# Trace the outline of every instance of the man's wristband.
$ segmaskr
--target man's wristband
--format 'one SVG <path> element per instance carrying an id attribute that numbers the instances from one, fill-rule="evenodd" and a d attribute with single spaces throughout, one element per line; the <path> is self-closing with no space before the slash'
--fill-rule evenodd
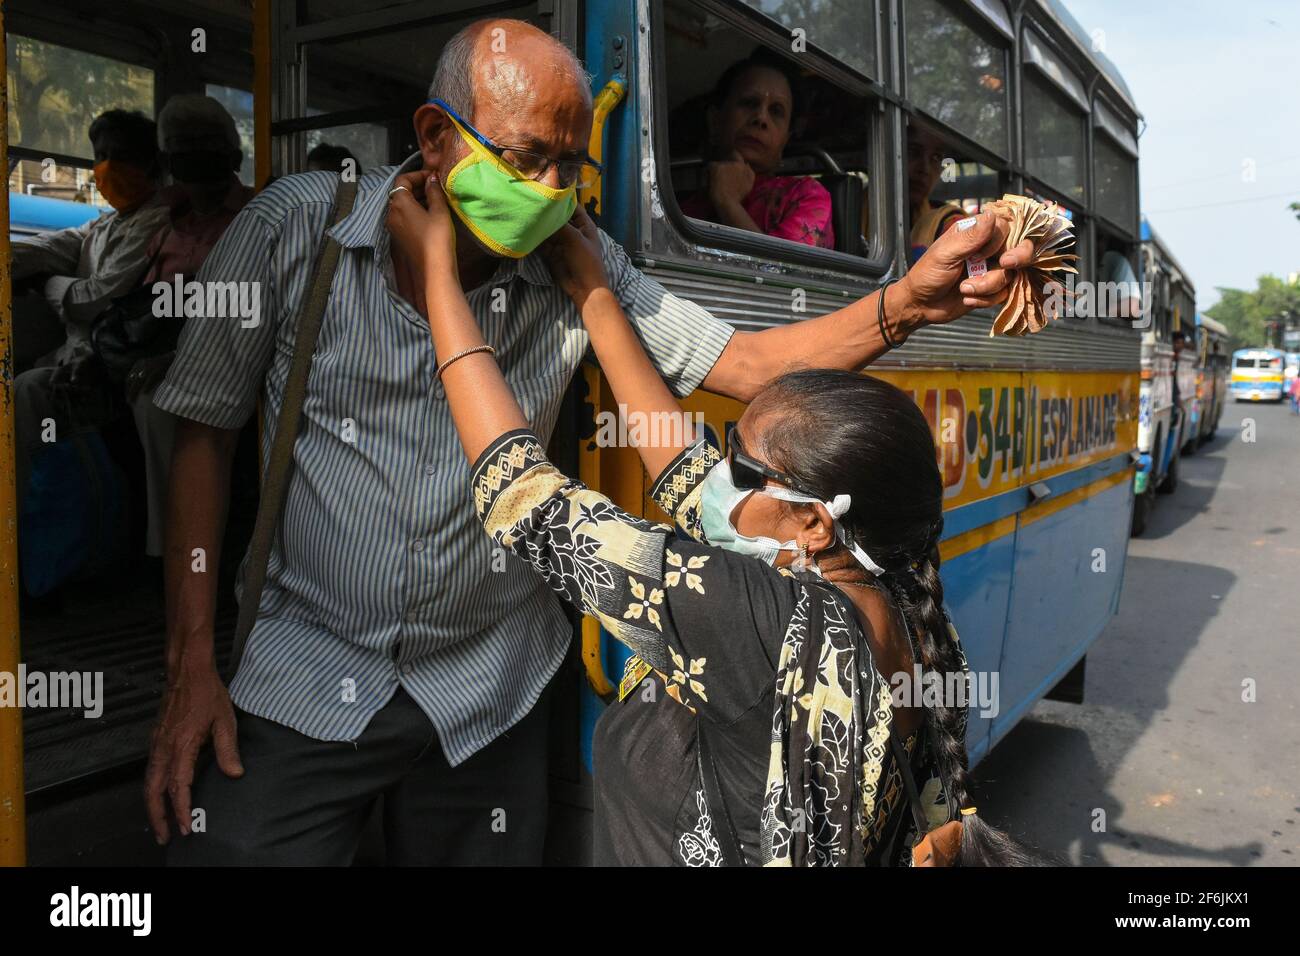
<path id="1" fill-rule="evenodd" d="M 887 326 L 885 312 L 885 304 L 886 292 L 890 285 L 898 281 L 898 278 L 892 278 L 882 284 L 878 304 L 878 324 L 880 336 L 888 349 L 892 350 L 901 346 L 903 342 L 894 340 L 890 334 Z"/>

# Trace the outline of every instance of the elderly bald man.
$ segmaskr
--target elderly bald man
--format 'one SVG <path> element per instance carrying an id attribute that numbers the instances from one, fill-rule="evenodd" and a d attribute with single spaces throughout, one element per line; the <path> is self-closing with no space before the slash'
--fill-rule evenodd
<path id="1" fill-rule="evenodd" d="M 242 211 L 208 260 L 199 279 L 259 283 L 265 309 L 257 327 L 213 320 L 189 323 L 155 403 L 184 419 L 177 433 L 167 540 L 169 689 L 154 737 L 145 790 L 159 842 L 171 838 L 164 793 L 185 839 L 171 842 L 171 862 L 347 864 L 369 812 L 382 795 L 388 860 L 393 863 L 536 863 L 545 837 L 547 687 L 570 645 L 570 625 L 540 580 L 493 551 L 475 523 L 467 473 L 441 387 L 419 290 L 384 228 L 389 193 L 399 172 L 437 171 L 457 215 L 457 264 L 470 306 L 538 435 L 550 436 L 564 391 L 588 344 L 579 316 L 535 250 L 572 212 L 572 186 L 582 180 L 592 116 L 588 78 L 572 54 L 547 34 L 519 21 L 489 19 L 464 29 L 442 50 L 427 102 L 413 115 L 420 151 L 400 166 L 373 170 L 360 181 L 356 206 L 331 232 L 343 248 L 317 346 L 282 519 L 254 629 L 228 693 L 213 663 L 214 576 L 191 571 L 196 547 L 216 566 L 235 436 L 263 394 L 266 432 L 273 431 L 292 352 L 294 321 L 331 208 L 337 177 L 315 172 L 280 178 Z M 613 288 L 664 378 L 680 396 L 700 387 L 744 401 L 792 362 L 859 368 L 883 352 L 875 294 L 827 317 L 757 333 L 740 333 L 638 273 L 618 245 L 604 237 L 605 266 Z M 1005 293 L 1000 268 L 960 291 L 963 257 L 1000 250 L 1006 231 L 989 216 L 935 249 L 885 296 L 888 328 L 899 341 L 925 322 L 942 322 Z M 526 196 L 494 179 L 493 153 L 506 147 L 509 159 L 540 184 Z M 194 780 L 195 756 L 210 737 L 216 757 Z M 204 808 L 205 832 L 188 833 L 194 807 Z M 1002 258 L 1004 268 L 1023 264 L 1027 248 Z"/>

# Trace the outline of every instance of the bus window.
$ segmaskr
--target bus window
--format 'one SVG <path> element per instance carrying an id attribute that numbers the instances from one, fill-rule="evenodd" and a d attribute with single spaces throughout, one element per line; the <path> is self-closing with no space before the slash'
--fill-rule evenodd
<path id="1" fill-rule="evenodd" d="M 1032 174 L 1079 202 L 1084 199 L 1084 127 L 1082 114 L 1076 112 L 1046 83 L 1026 72 L 1023 89 L 1024 110 L 1025 166 Z"/>
<path id="2" fill-rule="evenodd" d="M 1085 190 L 1085 102 L 1081 82 L 1031 30 L 1026 30 L 1024 47 L 1027 68 L 1023 71 L 1022 100 L 1025 166 L 1031 174 L 1070 199 L 1082 204 Z"/>
<path id="3" fill-rule="evenodd" d="M 682 213 L 696 221 L 714 223 L 803 245 L 866 255 L 864 231 L 868 174 L 868 127 L 873 115 L 868 97 L 853 94 L 799 67 L 797 63 L 767 47 L 757 47 L 730 23 L 679 0 L 665 5 L 665 61 L 674 65 L 667 74 L 668 142 L 673 195 Z"/>
<path id="4" fill-rule="evenodd" d="M 1129 226 L 1136 220 L 1136 162 L 1124 153 L 1105 136 L 1096 135 L 1094 142 L 1095 210 L 1118 225 Z"/>
<path id="5" fill-rule="evenodd" d="M 370 169 L 390 163 L 389 130 L 385 125 L 363 123 L 308 131 L 306 145 L 309 151 L 325 144 L 347 149 L 357 161 L 357 174 L 362 173 Z M 392 157 L 392 162 L 406 157 Z"/>
<path id="6" fill-rule="evenodd" d="M 1134 244 L 1125 241 L 1099 225 L 1096 233 L 1099 262 L 1098 285 L 1096 291 L 1096 316 L 1106 319 L 1135 320 L 1142 316 L 1142 291 L 1133 266 L 1135 251 Z"/>
<path id="7" fill-rule="evenodd" d="M 878 76 L 875 64 L 875 24 L 873 4 L 859 0 L 832 0 L 807 4 L 793 4 L 785 0 L 743 0 L 749 5 L 777 21 L 788 30 L 801 29 L 809 45 L 819 48 L 827 54 L 869 76 Z"/>
<path id="8" fill-rule="evenodd" d="M 79 203 L 107 209 L 108 204 L 96 188 L 90 168 L 57 163 L 51 159 L 39 161 L 29 159 L 11 160 L 12 166 L 9 177 L 9 192 L 23 195 Z"/>
<path id="9" fill-rule="evenodd" d="M 214 98 L 229 112 L 234 120 L 240 137 L 243 156 L 239 173 L 239 180 L 250 187 L 254 184 L 254 127 L 253 98 L 250 91 L 233 87 L 209 83 L 205 85 L 205 94 Z"/>
<path id="10" fill-rule="evenodd" d="M 908 197 L 910 261 L 914 263 L 935 239 L 962 218 L 978 213 L 985 204 L 1003 195 L 998 171 L 964 154 L 961 148 L 948 143 L 940 134 L 919 123 L 912 122 L 907 129 L 906 174 Z"/>
<path id="11" fill-rule="evenodd" d="M 297 104 L 288 104 L 273 126 L 273 137 L 296 136 L 289 153 L 289 168 L 275 170 L 280 174 L 305 170 L 307 152 L 323 144 L 345 147 L 356 159 L 361 172 L 406 159 L 415 149 L 410 117 L 424 101 L 437 59 L 447 40 L 479 15 L 468 9 L 460 16 L 401 23 L 360 33 L 330 21 L 346 19 L 354 5 L 324 0 L 296 4 L 294 16 L 313 24 L 311 40 L 298 46 L 297 87 L 303 91 Z M 545 18 L 539 17 L 537 3 L 522 3 L 493 10 L 493 16 L 521 19 L 547 29 Z"/>
<path id="12" fill-rule="evenodd" d="M 906 50 L 909 99 L 928 115 L 1000 156 L 1008 156 L 1007 91 L 1006 49 L 986 39 L 963 19 L 936 0 L 910 0 L 906 5 Z"/>
<path id="13" fill-rule="evenodd" d="M 1097 100 L 1094 107 L 1095 133 L 1093 138 L 1094 208 L 1097 213 L 1106 217 L 1126 232 L 1131 233 L 1137 220 L 1137 144 L 1131 130 L 1103 101 Z"/>
<path id="14" fill-rule="evenodd" d="M 93 159 L 86 133 L 94 117 L 109 109 L 123 109 L 154 117 L 155 77 L 152 69 L 12 33 L 7 36 L 8 133 L 11 156 L 24 151 L 83 160 L 89 165 Z"/>

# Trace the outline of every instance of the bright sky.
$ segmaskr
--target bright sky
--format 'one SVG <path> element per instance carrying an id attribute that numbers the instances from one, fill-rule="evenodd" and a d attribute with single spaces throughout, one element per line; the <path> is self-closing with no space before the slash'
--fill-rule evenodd
<path id="1" fill-rule="evenodd" d="M 1258 275 L 1300 273 L 1300 221 L 1286 206 L 1300 199 L 1300 8 L 1293 0 L 1235 0 L 1230 4 L 1208 0 L 1064 0 L 1074 16 L 1090 34 L 1102 29 L 1105 52 L 1123 74 L 1147 123 L 1140 144 L 1140 194 L 1143 211 L 1194 282 L 1201 311 L 1217 302 L 1216 286 L 1254 289 Z"/>

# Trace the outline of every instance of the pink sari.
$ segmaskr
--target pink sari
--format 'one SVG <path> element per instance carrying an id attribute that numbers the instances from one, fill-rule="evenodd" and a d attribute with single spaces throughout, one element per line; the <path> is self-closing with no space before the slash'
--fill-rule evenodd
<path id="1" fill-rule="evenodd" d="M 832 203 L 830 193 L 817 180 L 804 176 L 773 176 L 758 174 L 751 190 L 742 202 L 744 209 L 767 235 L 822 248 L 834 248 L 835 240 L 832 224 Z M 691 217 L 716 222 L 721 221 L 705 190 L 700 190 L 681 203 L 682 212 Z"/>

